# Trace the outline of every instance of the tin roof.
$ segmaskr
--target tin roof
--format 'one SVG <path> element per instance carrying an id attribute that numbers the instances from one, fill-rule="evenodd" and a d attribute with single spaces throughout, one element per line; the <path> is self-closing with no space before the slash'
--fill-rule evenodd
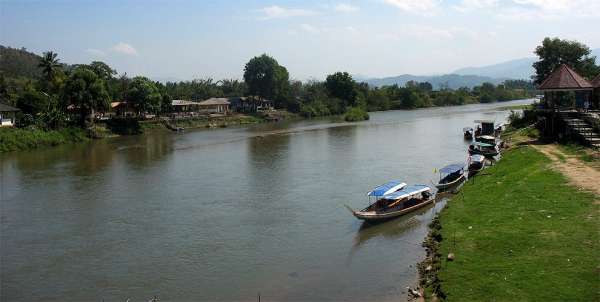
<path id="1" fill-rule="evenodd" d="M 229 105 L 230 103 L 228 98 L 211 98 L 206 100 L 205 100 L 198 103 L 200 105 Z"/>
<path id="2" fill-rule="evenodd" d="M 20 109 L 4 104 L 0 103 L 0 112 L 13 112 L 20 111 Z"/>

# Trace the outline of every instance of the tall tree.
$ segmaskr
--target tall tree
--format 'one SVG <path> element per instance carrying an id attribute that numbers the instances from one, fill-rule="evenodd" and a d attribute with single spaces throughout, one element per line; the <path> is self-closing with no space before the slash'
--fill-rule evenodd
<path id="1" fill-rule="evenodd" d="M 70 104 L 74 105 L 76 109 L 78 109 L 81 115 L 81 122 L 86 123 L 86 117 L 89 126 L 93 125 L 94 121 L 95 111 L 99 110 L 108 109 L 110 98 L 105 85 L 105 81 L 102 79 L 88 67 L 84 66 L 79 66 L 70 75 L 65 84 L 64 91 L 64 99 Z"/>
<path id="2" fill-rule="evenodd" d="M 113 76 L 117 74 L 117 71 L 111 68 L 110 66 L 103 62 L 99 61 L 94 61 L 89 64 L 89 66 L 93 72 L 94 71 L 98 76 L 99 77 L 104 80 L 107 81 L 113 78 Z"/>
<path id="3" fill-rule="evenodd" d="M 357 92 L 355 88 L 356 83 L 350 74 L 346 72 L 337 72 L 327 76 L 326 80 L 325 85 L 330 96 L 343 100 L 345 106 L 353 106 L 356 104 Z"/>
<path id="4" fill-rule="evenodd" d="M 535 54 L 539 57 L 539 61 L 533 63 L 536 73 L 533 77 L 535 84 L 541 84 L 551 73 L 555 68 L 562 64 L 566 64 L 585 77 L 591 78 L 600 71 L 600 67 L 595 65 L 595 56 L 590 56 L 591 52 L 589 47 L 577 41 L 562 40 L 558 38 L 546 38 L 542 41 L 542 45 L 536 47 Z"/>
<path id="5" fill-rule="evenodd" d="M 52 51 L 47 51 L 49 52 L 44 52 L 42 57 L 38 65 L 39 68 L 41 68 L 45 79 L 49 82 L 51 82 L 58 69 L 61 68 L 61 64 L 59 63 L 59 59 L 57 58 L 57 54 Z"/>
<path id="6" fill-rule="evenodd" d="M 126 100 L 134 104 L 138 111 L 138 113 L 144 113 L 149 112 L 156 113 L 160 112 L 162 97 L 159 90 L 155 83 L 144 77 L 139 76 L 134 78 L 129 85 L 129 88 L 125 95 Z"/>
<path id="7" fill-rule="evenodd" d="M 259 96 L 261 98 L 275 98 L 277 101 L 283 97 L 287 93 L 289 86 L 289 75 L 287 69 L 279 64 L 275 59 L 265 54 L 261 55 L 262 56 L 252 58 L 245 66 L 244 71 L 244 80 L 250 94 Z"/>

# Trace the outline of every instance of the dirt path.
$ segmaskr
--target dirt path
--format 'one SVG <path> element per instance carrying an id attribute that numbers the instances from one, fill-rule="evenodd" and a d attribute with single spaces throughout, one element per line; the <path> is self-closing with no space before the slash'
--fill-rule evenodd
<path id="1" fill-rule="evenodd" d="M 571 183 L 578 187 L 592 192 L 600 197 L 600 171 L 597 170 L 585 164 L 575 157 L 562 152 L 555 144 L 537 145 L 533 144 L 532 146 L 550 158 L 553 162 L 553 166 L 567 177 Z"/>

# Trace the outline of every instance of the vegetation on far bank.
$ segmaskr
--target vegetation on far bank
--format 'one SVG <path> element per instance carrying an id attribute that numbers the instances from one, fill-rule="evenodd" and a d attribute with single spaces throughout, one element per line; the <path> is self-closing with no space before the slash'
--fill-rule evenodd
<path id="1" fill-rule="evenodd" d="M 440 214 L 437 227 L 433 229 L 427 244 L 435 249 L 433 261 L 425 262 L 421 266 L 432 265 L 433 269 L 428 272 L 422 268 L 423 285 L 427 284 L 429 295 L 433 292 L 450 301 L 589 301 L 598 299 L 597 251 L 600 247 L 598 232 L 600 225 L 598 198 L 569 185 L 563 175 L 551 169 L 549 159 L 531 147 L 523 146 L 505 152 L 501 161 L 467 183 Z M 450 252 L 456 256 L 453 261 L 445 260 Z"/>
<path id="2" fill-rule="evenodd" d="M 0 153 L 5 152 L 27 150 L 42 147 L 54 146 L 69 143 L 81 142 L 89 140 L 87 132 L 81 128 L 72 127 L 68 128 L 63 128 L 59 130 L 42 130 L 35 128 L 20 129 L 16 128 L 0 128 Z"/>

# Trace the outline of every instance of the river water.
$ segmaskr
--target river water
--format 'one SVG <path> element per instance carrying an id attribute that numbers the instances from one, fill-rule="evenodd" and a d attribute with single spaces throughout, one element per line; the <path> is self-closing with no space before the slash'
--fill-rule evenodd
<path id="1" fill-rule="evenodd" d="M 348 124 L 322 120 L 277 123 L 215 130 L 191 130 L 181 134 L 159 133 L 111 139 L 34 151 L 1 155 L 0 301 L 146 301 L 156 295 L 163 301 L 257 301 L 259 293 L 262 301 L 397 301 L 405 298 L 405 288 L 416 281 L 416 263 L 425 256 L 421 243 L 427 232 L 427 224 L 446 201 L 441 201 L 416 213 L 372 227 L 363 226 L 343 205 L 361 209 L 367 202 L 365 194 L 371 188 L 389 180 L 400 179 L 409 184 L 429 184 L 438 177 L 433 170 L 449 163 L 465 161 L 467 144 L 462 140 L 462 128 L 473 124 L 474 119 L 505 120 L 508 112 L 499 107 L 532 102 L 523 100 L 506 103 L 371 113 L 371 121 Z"/>

